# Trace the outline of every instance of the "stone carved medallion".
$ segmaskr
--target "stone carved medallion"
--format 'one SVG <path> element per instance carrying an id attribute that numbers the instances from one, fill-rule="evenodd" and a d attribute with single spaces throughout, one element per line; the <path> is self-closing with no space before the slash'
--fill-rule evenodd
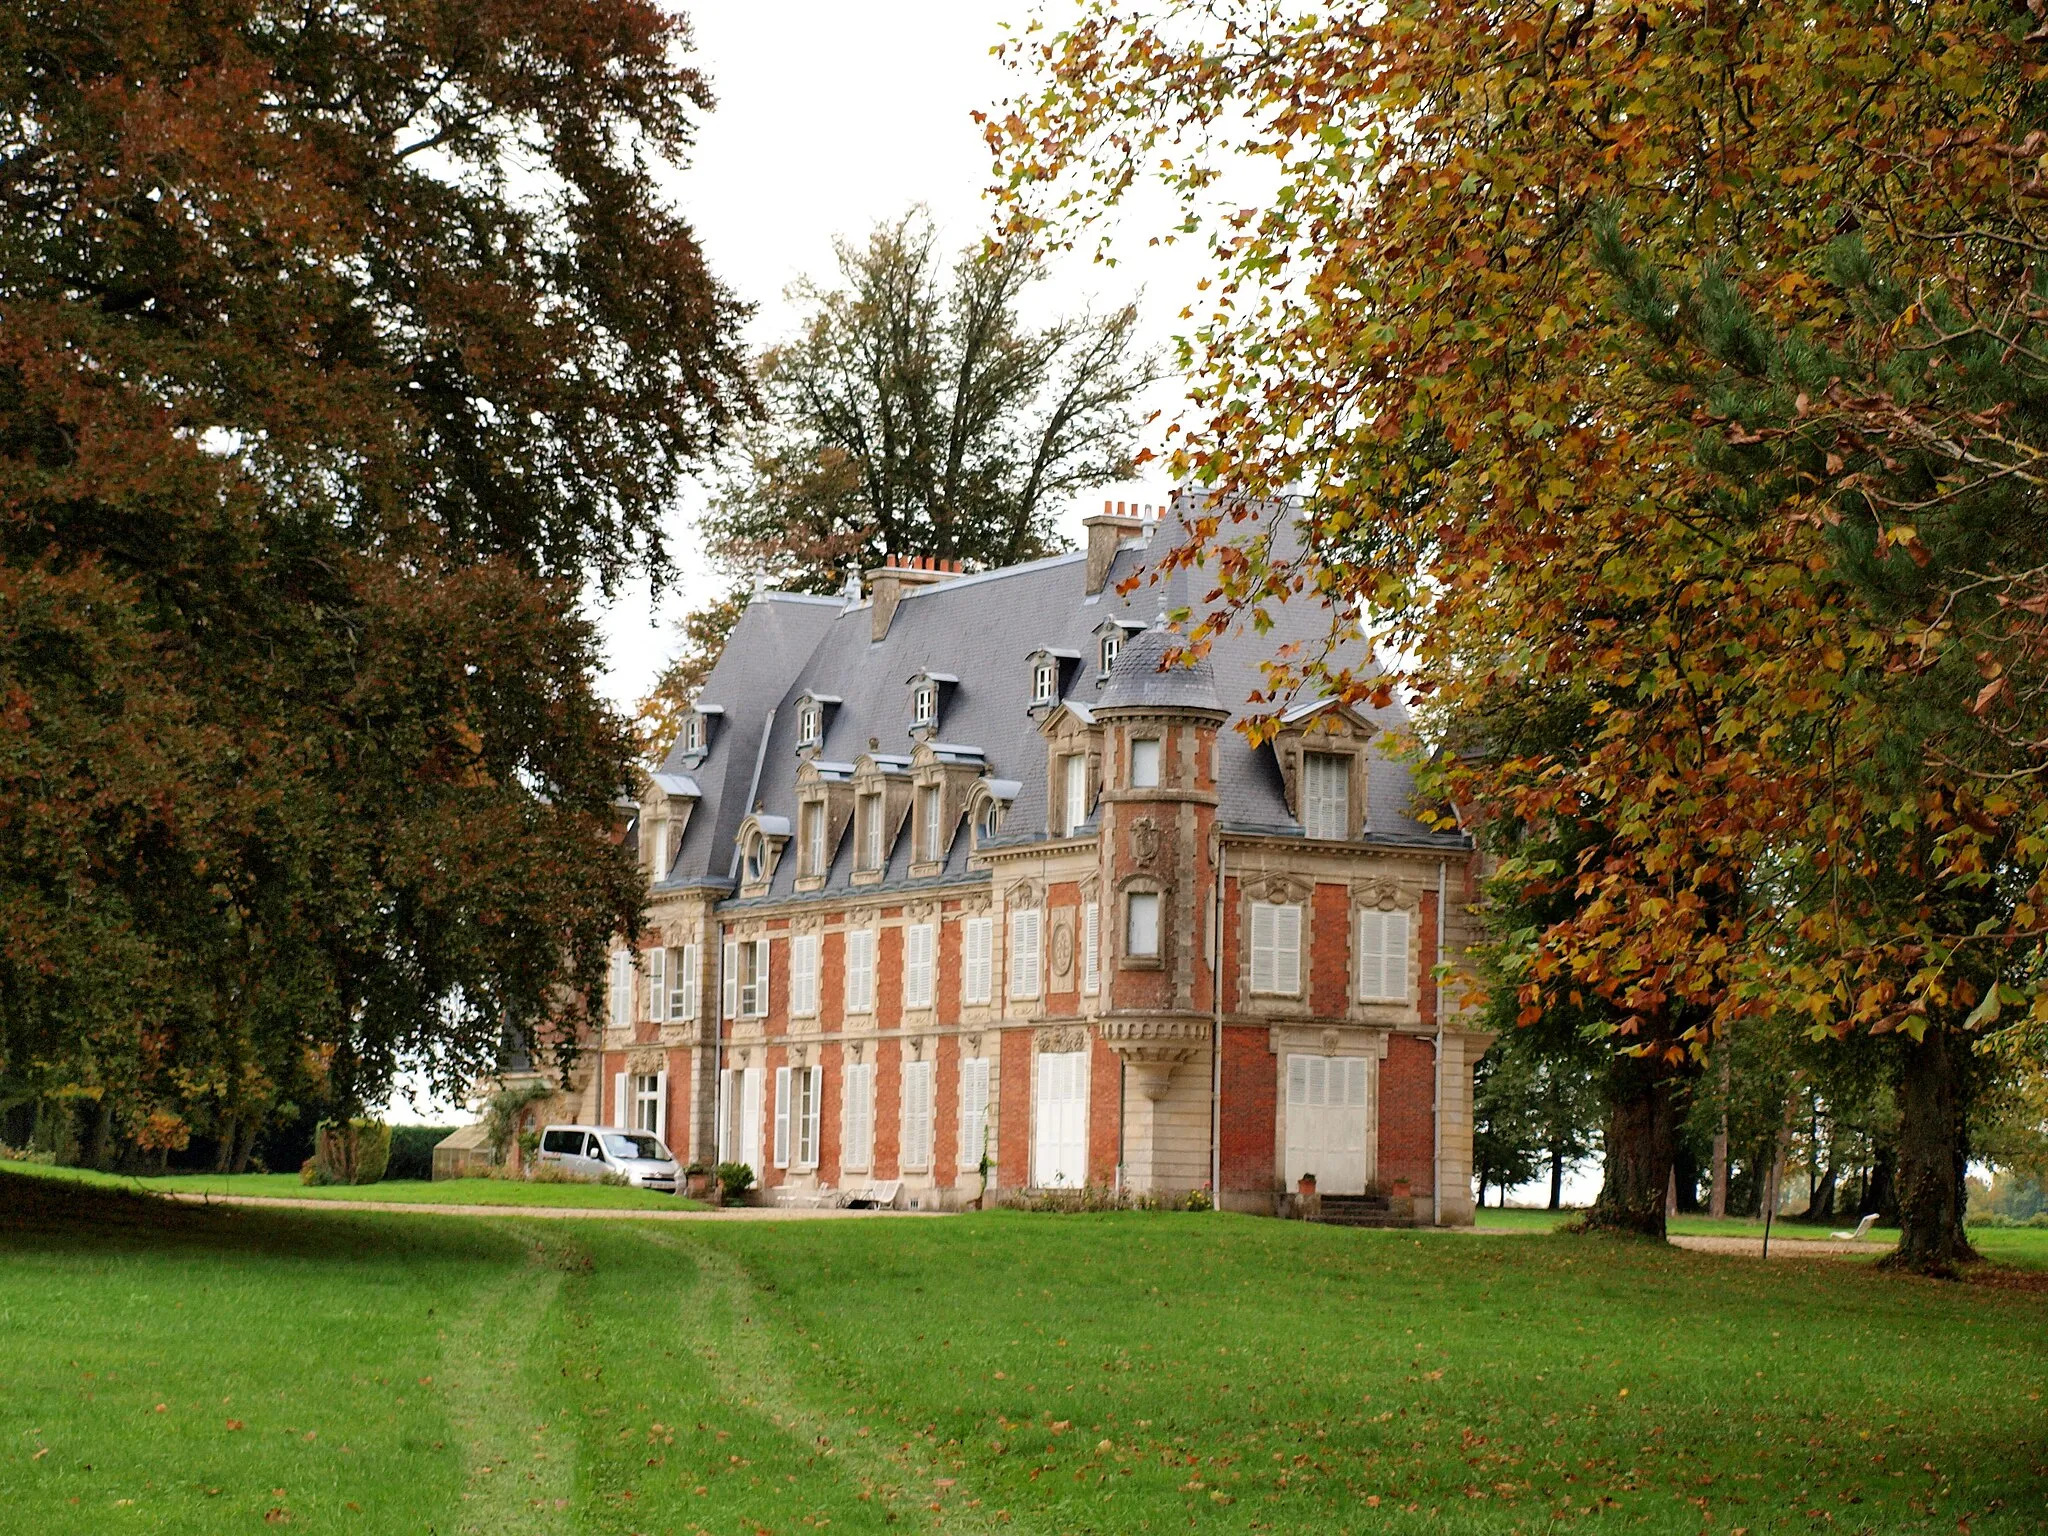
<path id="1" fill-rule="evenodd" d="M 1074 949 L 1073 927 L 1070 921 L 1063 918 L 1055 922 L 1052 933 L 1051 954 L 1052 973 L 1057 978 L 1066 978 L 1071 974 Z"/>
<path id="2" fill-rule="evenodd" d="M 1156 864 L 1161 850 L 1161 829 L 1152 817 L 1139 817 L 1133 824 L 1131 831 L 1131 846 L 1134 860 L 1140 867 L 1150 867 Z"/>

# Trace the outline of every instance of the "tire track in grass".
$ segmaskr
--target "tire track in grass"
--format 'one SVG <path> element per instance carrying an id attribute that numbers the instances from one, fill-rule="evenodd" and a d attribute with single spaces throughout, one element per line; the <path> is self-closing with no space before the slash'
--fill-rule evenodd
<path id="1" fill-rule="evenodd" d="M 808 1403 L 805 1390 L 778 1351 L 768 1313 L 773 1304 L 752 1282 L 738 1260 L 708 1243 L 683 1240 L 664 1232 L 636 1229 L 635 1236 L 658 1247 L 686 1255 L 697 1267 L 701 1287 L 688 1318 L 681 1319 L 686 1339 L 720 1392 L 735 1404 L 760 1415 L 819 1458 L 839 1481 L 880 1502 L 893 1518 L 929 1531 L 1033 1536 L 1034 1525 L 1011 1512 L 999 1522 L 958 1475 L 920 1452 L 915 1437 L 894 1447 L 843 1433 L 835 1419 Z"/>
<path id="2" fill-rule="evenodd" d="M 444 1330 L 440 1382 L 466 1467 L 454 1529 L 479 1536 L 526 1536 L 562 1530 L 573 1470 L 573 1447 L 557 1445 L 550 1422 L 527 1385 L 528 1369 L 564 1280 L 557 1259 L 532 1232 L 513 1228 L 511 1234 L 527 1245 L 527 1264 L 488 1287 Z"/>

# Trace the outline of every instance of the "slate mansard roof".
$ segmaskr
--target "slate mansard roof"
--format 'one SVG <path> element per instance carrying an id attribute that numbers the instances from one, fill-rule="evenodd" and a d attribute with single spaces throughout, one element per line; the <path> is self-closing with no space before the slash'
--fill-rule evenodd
<path id="1" fill-rule="evenodd" d="M 942 752 L 979 752 L 985 779 L 1014 781 L 1015 790 L 994 847 L 1046 837 L 1048 750 L 1031 707 L 1032 653 L 1048 650 L 1081 660 L 1063 668 L 1063 702 L 1086 711 L 1113 703 L 1196 702 L 1210 691 L 1234 721 L 1253 711 L 1246 701 L 1264 682 L 1259 666 L 1290 640 L 1315 641 L 1327 632 L 1328 612 L 1308 601 L 1272 609 L 1273 629 L 1222 636 L 1206 658 L 1211 679 L 1157 675 L 1158 638 L 1137 632 L 1188 601 L 1185 573 L 1147 581 L 1144 572 L 1182 536 L 1178 519 L 1170 515 L 1118 550 L 1101 593 L 1086 593 L 1086 554 L 1077 552 L 906 590 L 881 641 L 874 641 L 869 602 L 770 592 L 754 595 L 700 693 L 698 704 L 712 724 L 708 749 L 696 755 L 674 747 L 660 772 L 694 782 L 698 795 L 680 847 L 657 888 L 736 885 L 738 831 L 753 807 L 793 824 L 796 818 L 800 699 L 830 699 L 818 762 L 848 766 L 867 753 L 907 763 L 913 750 L 911 677 L 958 678 L 942 689 L 934 746 Z M 1225 726 L 1222 741 L 1221 819 L 1231 831 L 1299 835 L 1272 752 Z M 1407 767 L 1380 751 L 1367 778 L 1370 841 L 1459 851 L 1467 839 L 1426 829 L 1411 813 L 1412 786 Z M 908 888 L 962 883 L 974 845 L 964 829 L 953 837 L 943 873 L 912 881 L 908 831 L 896 837 L 883 887 Z M 1099 681 L 1096 632 L 1109 620 L 1121 620 L 1128 634 L 1112 679 Z M 840 839 L 821 901 L 845 896 L 855 853 L 851 834 Z M 792 849 L 779 863 L 766 901 L 791 897 L 798 862 Z M 1362 711 L 1389 732 L 1406 724 L 1405 711 L 1398 704 Z M 1126 595 L 1117 588 L 1135 575 L 1139 583 Z"/>

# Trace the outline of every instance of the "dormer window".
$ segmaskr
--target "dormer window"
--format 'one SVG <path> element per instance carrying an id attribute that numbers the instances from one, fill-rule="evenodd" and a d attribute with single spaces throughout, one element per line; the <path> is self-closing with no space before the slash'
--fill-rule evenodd
<path id="1" fill-rule="evenodd" d="M 937 690 L 935 684 L 925 683 L 916 687 L 913 692 L 913 723 L 921 726 L 935 724 L 937 715 Z"/>
<path id="2" fill-rule="evenodd" d="M 982 802 L 975 826 L 977 845 L 992 840 L 998 833 L 1001 822 L 1001 805 L 991 796 Z"/>
<path id="3" fill-rule="evenodd" d="M 1100 643 L 1100 672 L 1106 676 L 1114 667 L 1120 649 L 1122 636 L 1119 631 L 1102 636 Z"/>
<path id="4" fill-rule="evenodd" d="M 757 832 L 748 838 L 744 853 L 745 878 L 750 882 L 759 881 L 763 876 L 766 865 L 766 839 L 761 833 Z"/>
<path id="5" fill-rule="evenodd" d="M 805 746 L 818 745 L 822 735 L 822 709 L 815 703 L 806 703 L 800 709 L 798 719 L 799 744 Z"/>
<path id="6" fill-rule="evenodd" d="M 1032 700 L 1034 704 L 1048 704 L 1054 701 L 1057 687 L 1057 665 L 1052 659 L 1042 659 L 1033 667 Z"/>
<path id="7" fill-rule="evenodd" d="M 700 716 L 693 714 L 686 718 L 683 727 L 683 750 L 688 753 L 700 752 L 703 748 L 703 722 Z"/>

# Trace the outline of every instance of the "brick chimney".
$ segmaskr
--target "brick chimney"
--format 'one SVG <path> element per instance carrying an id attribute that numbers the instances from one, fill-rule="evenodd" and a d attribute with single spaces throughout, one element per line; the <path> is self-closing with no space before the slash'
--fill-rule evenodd
<path id="1" fill-rule="evenodd" d="M 1083 519 L 1087 537 L 1086 593 L 1092 595 L 1102 591 L 1117 550 L 1125 543 L 1134 541 L 1144 534 L 1147 522 L 1137 503 L 1111 502 L 1106 499 L 1103 512 Z"/>
<path id="2" fill-rule="evenodd" d="M 929 557 L 907 557 L 892 554 L 886 557 L 884 565 L 865 572 L 870 591 L 871 615 L 871 641 L 881 641 L 888 632 L 897 607 L 909 589 L 938 584 L 964 573 L 961 562 L 939 560 Z"/>

